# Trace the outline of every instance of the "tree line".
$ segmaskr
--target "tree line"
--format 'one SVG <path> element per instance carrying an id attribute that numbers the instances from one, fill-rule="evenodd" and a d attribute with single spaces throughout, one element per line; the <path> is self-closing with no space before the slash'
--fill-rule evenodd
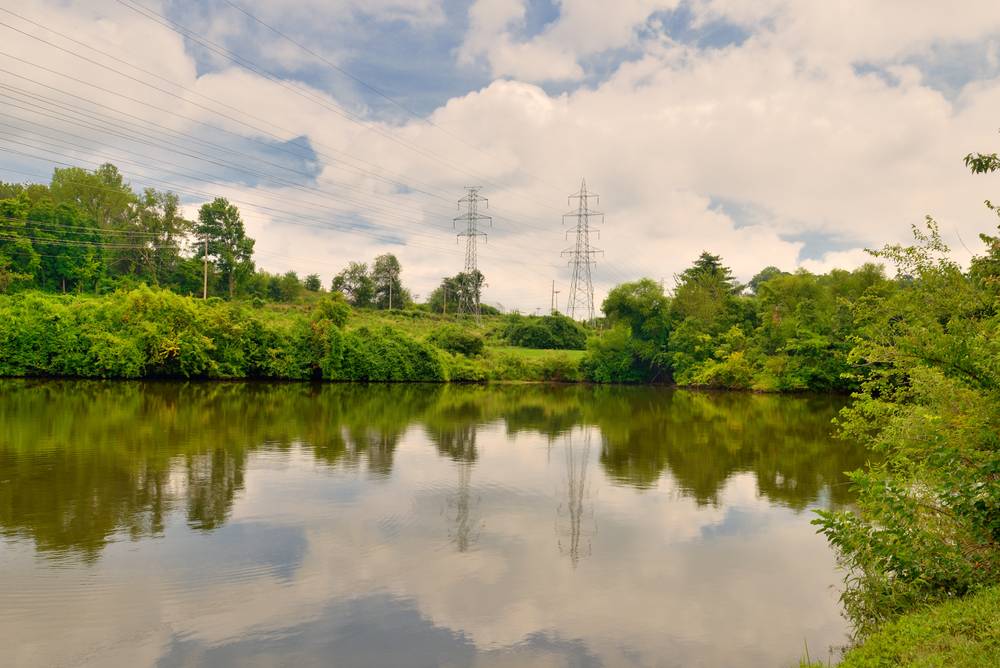
<path id="1" fill-rule="evenodd" d="M 322 292 L 323 281 L 316 272 L 301 278 L 292 270 L 279 275 L 259 269 L 254 262 L 255 240 L 248 235 L 238 207 L 222 197 L 201 205 L 195 221 L 184 217 L 178 195 L 148 187 L 137 194 L 113 164 L 105 164 L 93 171 L 75 167 L 55 169 L 49 184 L 0 183 L 0 293 L 23 289 L 36 289 L 49 292 L 105 294 L 120 288 L 133 288 L 142 284 L 169 289 L 182 295 L 213 296 L 294 302 L 305 292 Z M 344 292 L 359 307 L 389 308 L 412 305 L 410 293 L 400 283 L 400 265 L 394 256 L 387 254 L 378 257 L 371 271 L 362 263 L 353 263 L 334 278 L 331 289 Z"/>

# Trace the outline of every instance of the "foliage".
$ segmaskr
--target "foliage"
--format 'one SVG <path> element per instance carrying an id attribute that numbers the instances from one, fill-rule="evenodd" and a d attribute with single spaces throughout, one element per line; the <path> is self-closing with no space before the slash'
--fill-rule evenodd
<path id="1" fill-rule="evenodd" d="M 583 326 L 570 318 L 560 314 L 537 317 L 533 316 L 526 317 L 515 314 L 510 316 L 503 331 L 503 336 L 511 345 L 529 348 L 546 349 L 580 350 L 586 346 L 587 333 Z"/>
<path id="2" fill-rule="evenodd" d="M 202 258 L 206 253 L 217 269 L 230 298 L 235 297 L 237 286 L 245 282 L 254 271 L 253 256 L 254 240 L 246 236 L 244 224 L 237 208 L 223 198 L 217 198 L 210 203 L 204 204 L 199 211 L 199 219 L 195 231 L 197 238 L 207 244 L 197 247 L 196 257 Z"/>
<path id="3" fill-rule="evenodd" d="M 342 293 L 352 306 L 363 308 L 371 305 L 374 297 L 374 283 L 369 274 L 367 264 L 352 261 L 347 267 L 334 277 L 331 286 L 333 291 Z"/>
<path id="4" fill-rule="evenodd" d="M 439 348 L 450 352 L 467 356 L 474 356 L 482 354 L 485 348 L 485 343 L 482 337 L 475 333 L 456 325 L 445 325 L 434 330 L 428 338 L 428 341 Z"/>
<path id="5" fill-rule="evenodd" d="M 705 253 L 680 275 L 673 299 L 666 296 L 659 284 L 649 279 L 622 284 L 612 290 L 602 306 L 610 324 L 628 328 L 632 342 L 626 355 L 620 333 L 604 334 L 617 339 L 606 348 L 619 350 L 618 369 L 631 369 L 625 376 L 654 382 L 672 380 L 679 385 L 772 391 L 846 391 L 857 386 L 856 374 L 847 360 L 855 327 L 851 305 L 870 293 L 885 294 L 895 286 L 884 278 L 880 267 L 870 264 L 853 271 L 836 270 L 818 276 L 802 270 L 792 274 L 768 267 L 753 279 L 754 294 L 740 294 L 740 287 L 718 257 Z M 636 360 L 634 370 L 628 359 Z"/>
<path id="6" fill-rule="evenodd" d="M 640 353 L 640 347 L 630 335 L 629 330 L 623 326 L 616 326 L 601 337 L 592 339 L 588 345 L 587 355 L 582 364 L 582 374 L 589 380 L 600 383 L 639 383 L 649 380 L 649 370 Z"/>
<path id="7" fill-rule="evenodd" d="M 314 273 L 307 276 L 303 282 L 303 285 L 305 289 L 311 292 L 317 292 L 321 290 L 322 284 L 319 274 Z"/>
<path id="8" fill-rule="evenodd" d="M 915 246 L 889 246 L 874 253 L 894 263 L 906 280 L 902 287 L 885 294 L 871 294 L 854 305 L 858 333 L 850 361 L 869 371 L 854 404 L 843 413 L 840 424 L 844 436 L 861 441 L 885 459 L 850 476 L 859 494 L 857 513 L 821 513 L 816 523 L 836 548 L 848 573 L 843 601 L 862 639 L 891 618 L 929 603 L 965 595 L 1000 582 L 1000 313 L 998 300 L 950 260 L 933 220 L 928 219 L 926 231 L 914 227 Z"/>
<path id="9" fill-rule="evenodd" d="M 296 314 L 274 319 L 266 312 L 215 299 L 204 301 L 176 295 L 169 291 L 144 287 L 100 297 L 59 297 L 31 291 L 0 297 L 0 376 L 68 376 L 110 378 L 271 378 L 304 379 L 320 377 L 336 380 L 443 381 L 447 377 L 437 349 L 389 327 L 343 332 L 350 309 L 340 296 L 331 296 L 319 302 L 308 317 Z"/>
<path id="10" fill-rule="evenodd" d="M 391 254 L 384 254 L 376 257 L 370 271 L 367 264 L 359 262 L 352 262 L 333 278 L 332 290 L 343 293 L 352 306 L 360 308 L 374 307 L 379 309 L 404 308 L 413 302 L 408 290 L 400 283 L 401 266 L 397 258 Z"/>
<path id="11" fill-rule="evenodd" d="M 347 332 L 343 337 L 341 361 L 327 365 L 332 370 L 328 378 L 335 380 L 387 381 L 446 381 L 445 367 L 437 351 L 433 346 L 418 341 L 392 328 L 384 327 L 373 330 L 363 328 Z"/>
<path id="12" fill-rule="evenodd" d="M 393 307 L 398 308 L 403 308 L 411 301 L 409 294 L 402 285 L 400 277 L 401 271 L 401 266 L 397 258 L 391 254 L 383 254 L 375 258 L 371 273 L 371 278 L 374 290 L 373 299 L 374 305 L 378 308 L 385 309 Z"/>
<path id="13" fill-rule="evenodd" d="M 452 277 L 444 278 L 438 288 L 433 291 L 426 302 L 433 313 L 458 313 L 461 303 L 473 304 L 480 303 L 480 310 L 483 315 L 496 315 L 500 312 L 493 307 L 481 303 L 482 289 L 485 285 L 485 278 L 481 272 L 477 271 L 473 274 L 459 273 Z"/>

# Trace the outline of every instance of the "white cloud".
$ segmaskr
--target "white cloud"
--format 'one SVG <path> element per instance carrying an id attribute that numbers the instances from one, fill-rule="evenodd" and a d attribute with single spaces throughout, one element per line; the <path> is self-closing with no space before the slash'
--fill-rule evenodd
<path id="1" fill-rule="evenodd" d="M 469 11 L 469 29 L 459 53 L 462 62 L 469 63 L 479 57 L 485 57 L 493 76 L 508 76 L 532 82 L 576 80 L 585 76 L 579 60 L 586 56 L 629 45 L 634 39 L 634 33 L 654 12 L 675 8 L 680 0 L 625 0 L 613 3 L 596 3 L 589 0 L 563 0 L 559 2 L 560 17 L 538 34 L 526 40 L 520 39 L 517 34 L 524 30 L 525 0 L 476 0 Z"/>
<path id="2" fill-rule="evenodd" d="M 1000 25 L 1000 11 L 981 3 L 963 12 L 856 7 L 858 18 L 808 4 L 704 3 L 697 20 L 720 18 L 759 27 L 749 40 L 724 49 L 704 50 L 663 40 L 642 42 L 643 56 L 619 66 L 601 83 L 556 94 L 526 81 L 502 80 L 448 100 L 429 116 L 435 127 L 417 120 L 401 125 L 353 122 L 329 93 L 293 82 L 281 85 L 233 66 L 199 76 L 180 36 L 112 3 L 65 6 L 38 2 L 23 13 L 229 106 L 228 110 L 190 93 L 166 94 L 5 30 L 2 50 L 80 79 L 78 84 L 0 55 L 2 68 L 110 106 L 164 127 L 230 146 L 235 138 L 196 125 L 200 121 L 268 141 L 305 136 L 320 155 L 316 184 L 255 186 L 191 182 L 165 173 L 165 161 L 181 162 L 185 174 L 220 171 L 210 164 L 26 112 L 5 110 L 23 120 L 90 135 L 65 161 L 99 161 L 128 149 L 144 155 L 138 165 L 121 163 L 126 175 L 155 174 L 193 190 L 230 196 L 241 205 L 265 269 L 323 273 L 324 282 L 350 260 L 369 260 L 380 252 L 397 252 L 412 291 L 426 296 L 442 276 L 461 270 L 463 255 L 451 221 L 464 185 L 481 185 L 496 221 L 479 260 L 488 280 L 487 300 L 528 311 L 548 306 L 550 282 L 568 283 L 561 215 L 583 176 L 599 194 L 608 220 L 596 245 L 606 251 L 594 271 L 599 298 L 613 283 L 644 276 L 669 280 L 704 250 L 718 252 L 745 281 L 763 266 L 823 268 L 865 259 L 858 249 L 908 239 L 910 225 L 934 214 L 952 246 L 977 243 L 977 234 L 996 224 L 980 203 L 995 193 L 995 179 L 969 176 L 960 159 L 969 151 L 995 149 L 1000 79 L 973 79 L 952 99 L 929 87 L 921 70 L 898 59 L 954 38 L 983 39 Z M 523 2 L 475 2 L 469 34 L 484 44 L 492 33 L 505 38 L 488 54 L 460 49 L 455 58 L 489 57 L 526 80 L 579 76 L 580 56 L 627 42 L 657 4 L 621 2 L 604 13 L 606 37 L 595 38 L 602 20 L 582 3 L 564 2 L 560 18 L 530 40 L 517 39 L 525 17 Z M 854 61 L 882 59 L 893 80 L 854 70 Z M 47 172 L 51 164 L 7 155 L 0 166 Z M 836 252 L 810 247 L 808 261 L 801 259 L 804 241 L 827 238 Z M 198 106 L 217 108 L 260 128 L 257 132 Z M 891 20 L 897 27 L 883 44 L 872 27 Z M 63 96 L 62 101 L 97 115 L 111 113 Z M 130 96 L 133 102 L 90 88 L 89 82 Z M 4 128 L 0 139 L 37 140 Z M 189 120 L 147 107 L 143 102 L 185 115 Z M 403 195 L 385 180 L 411 185 Z M 243 158 L 220 152 L 223 160 L 239 163 Z M 251 163 L 254 170 L 276 172 L 265 164 Z M 24 80 L 7 78 L 11 85 L 30 87 Z M 116 64 L 142 81 L 149 78 Z"/>

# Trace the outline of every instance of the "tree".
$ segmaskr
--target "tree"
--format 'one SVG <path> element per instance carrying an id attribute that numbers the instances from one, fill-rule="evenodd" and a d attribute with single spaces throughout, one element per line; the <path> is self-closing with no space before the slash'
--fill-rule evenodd
<path id="1" fill-rule="evenodd" d="M 278 283 L 279 300 L 286 302 L 293 302 L 301 295 L 302 285 L 297 275 L 294 271 L 288 271 L 279 278 Z"/>
<path id="2" fill-rule="evenodd" d="M 0 229 L 3 233 L 0 237 L 0 293 L 6 292 L 11 288 L 19 285 L 30 284 L 39 270 L 41 259 L 31 243 L 25 221 L 30 203 L 22 192 L 15 198 L 0 200 Z"/>
<path id="3" fill-rule="evenodd" d="M 449 312 L 453 313 L 457 312 L 459 289 L 458 281 L 457 277 L 445 277 L 442 281 L 440 285 L 431 292 L 427 302 L 428 306 L 432 312 L 442 313 Z"/>
<path id="4" fill-rule="evenodd" d="M 377 308 L 384 309 L 393 306 L 400 307 L 405 305 L 408 300 L 408 294 L 403 287 L 400 279 L 401 267 L 397 258 L 392 254 L 383 254 L 375 258 L 371 273 L 371 279 L 374 290 L 374 302 Z"/>
<path id="5" fill-rule="evenodd" d="M 750 281 L 748 286 L 751 291 L 755 295 L 759 293 L 759 289 L 762 284 L 772 279 L 782 275 L 786 275 L 787 273 L 773 266 L 768 266 L 756 274 Z"/>
<path id="6" fill-rule="evenodd" d="M 633 282 L 620 284 L 611 290 L 602 305 L 602 310 L 611 324 L 622 322 L 628 326 L 634 337 L 649 340 L 655 340 L 665 344 L 669 329 L 669 317 L 670 299 L 666 297 L 660 284 L 648 278 Z"/>
<path id="7" fill-rule="evenodd" d="M 677 323 L 672 329 L 668 346 L 675 378 L 685 383 L 686 372 L 692 370 L 694 366 L 711 358 L 717 348 L 715 339 L 745 319 L 741 309 L 746 304 L 737 297 L 742 288 L 734 279 L 731 270 L 723 265 L 719 257 L 703 252 L 692 266 L 679 275 L 671 307 L 672 320 Z"/>
<path id="8" fill-rule="evenodd" d="M 51 196 L 56 204 L 68 202 L 77 206 L 92 220 L 99 226 L 105 229 L 120 229 L 126 227 L 137 199 L 130 186 L 115 166 L 106 162 L 93 172 L 77 167 L 55 168 L 50 185 Z"/>
<path id="9" fill-rule="evenodd" d="M 887 246 L 874 254 L 895 264 L 899 276 L 906 278 L 897 290 L 860 300 L 856 305 L 858 329 L 851 360 L 869 371 L 855 402 L 843 412 L 840 423 L 844 436 L 860 441 L 879 456 L 871 466 L 850 474 L 858 498 L 855 512 L 822 512 L 816 522 L 836 549 L 847 572 L 843 602 L 862 638 L 893 617 L 934 602 L 960 596 L 1000 583 L 1000 475 L 1000 321 L 996 297 L 967 275 L 950 258 L 933 220 L 928 219 L 925 231 L 914 227 L 914 246 Z"/>
<path id="10" fill-rule="evenodd" d="M 332 290 L 343 294 L 352 306 L 362 308 L 371 306 L 374 295 L 374 284 L 369 274 L 367 264 L 358 262 L 351 262 L 347 267 L 334 277 L 332 284 Z"/>
<path id="11" fill-rule="evenodd" d="M 136 206 L 136 214 L 129 227 L 133 234 L 126 237 L 135 247 L 133 264 L 135 268 L 135 273 L 147 279 L 154 285 L 158 285 L 178 270 L 178 266 L 182 259 L 181 252 L 181 244 L 194 227 L 193 223 L 183 218 L 180 212 L 179 196 L 171 192 L 159 192 L 151 188 L 146 188 L 138 199 Z"/>
<path id="12" fill-rule="evenodd" d="M 304 281 L 304 288 L 311 292 L 319 292 L 322 286 L 321 280 L 319 275 L 314 273 L 307 276 Z"/>
<path id="13" fill-rule="evenodd" d="M 207 241 L 208 256 L 216 267 L 223 282 L 227 287 L 229 298 L 234 297 L 238 286 L 252 275 L 254 268 L 253 258 L 254 240 L 246 235 L 244 224 L 236 207 L 223 198 L 217 198 L 213 202 L 204 204 L 199 211 L 199 220 L 195 230 L 198 240 L 202 242 L 197 245 L 196 257 L 204 258 L 204 241 Z"/>

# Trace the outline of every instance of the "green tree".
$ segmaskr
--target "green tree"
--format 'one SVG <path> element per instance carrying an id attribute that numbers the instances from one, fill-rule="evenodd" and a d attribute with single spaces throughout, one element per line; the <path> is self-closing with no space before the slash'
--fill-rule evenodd
<path id="1" fill-rule="evenodd" d="M 459 288 L 458 277 L 447 277 L 442 280 L 440 285 L 432 291 L 427 302 L 428 306 L 432 312 L 441 313 L 449 312 L 453 313 L 457 312 L 459 293 Z"/>
<path id="2" fill-rule="evenodd" d="M 764 283 L 772 279 L 782 275 L 786 275 L 787 273 L 773 266 L 768 266 L 763 269 L 754 276 L 750 281 L 747 286 L 753 294 L 758 294 L 760 286 Z"/>
<path id="3" fill-rule="evenodd" d="M 195 226 L 181 215 L 178 195 L 171 192 L 159 192 L 151 188 L 146 188 L 138 199 L 136 206 L 136 213 L 128 230 L 132 233 L 126 236 L 135 248 L 130 259 L 134 272 L 154 285 L 158 285 L 177 272 L 182 258 L 182 244 Z"/>
<path id="4" fill-rule="evenodd" d="M 278 283 L 280 300 L 286 302 L 293 302 L 299 298 L 303 286 L 295 271 L 288 271 L 279 278 Z"/>
<path id="5" fill-rule="evenodd" d="M 400 307 L 404 306 L 408 300 L 408 294 L 403 288 L 400 277 L 401 271 L 401 266 L 397 258 L 392 254 L 382 254 L 375 258 L 371 272 L 371 280 L 374 291 L 374 303 L 377 308 L 385 309 L 391 306 Z"/>
<path id="6" fill-rule="evenodd" d="M 351 262 L 347 267 L 334 277 L 332 284 L 332 290 L 343 294 L 352 306 L 363 308 L 371 306 L 374 298 L 375 289 L 374 284 L 368 270 L 367 264 L 358 262 Z"/>
<path id="7" fill-rule="evenodd" d="M 238 288 L 252 275 L 254 268 L 253 256 L 254 240 L 246 235 L 244 224 L 236 207 L 223 198 L 217 198 L 213 202 L 204 204 L 199 211 L 199 220 L 194 232 L 199 242 L 207 241 L 207 251 L 209 259 L 215 266 L 230 298 L 234 297 Z M 195 257 L 204 258 L 205 248 L 204 243 L 198 243 Z"/>
<path id="8" fill-rule="evenodd" d="M 105 163 L 92 172 L 84 169 L 75 167 L 55 169 L 51 180 L 50 189 L 53 200 L 57 203 L 70 203 L 75 205 L 99 226 L 105 229 L 122 229 L 126 228 L 132 216 L 137 197 L 118 169 L 110 163 Z"/>
<path id="9" fill-rule="evenodd" d="M 914 227 L 914 246 L 887 246 L 874 254 L 895 264 L 899 277 L 906 277 L 898 289 L 859 300 L 856 305 L 857 334 L 851 360 L 869 371 L 854 404 L 843 413 L 840 424 L 845 436 L 860 441 L 883 460 L 850 476 L 859 496 L 856 512 L 822 512 L 816 522 L 837 550 L 847 571 L 844 604 L 862 638 L 891 618 L 933 602 L 967 594 L 1000 582 L 1000 353 L 1000 319 L 997 298 L 950 260 L 934 220 L 928 219 L 925 231 Z"/>
<path id="10" fill-rule="evenodd" d="M 712 358 L 716 349 L 715 339 L 735 325 L 742 325 L 745 318 L 741 307 L 750 304 L 736 295 L 743 289 L 735 280 L 730 269 L 724 266 L 718 256 L 703 252 L 692 266 L 679 275 L 671 306 L 671 317 L 676 324 L 671 331 L 668 346 L 675 379 L 683 382 L 688 378 L 686 374 L 698 364 Z"/>
<path id="11" fill-rule="evenodd" d="M 307 276 L 303 283 L 305 289 L 311 292 L 317 292 L 321 290 L 322 286 L 320 275 L 315 273 Z"/>

